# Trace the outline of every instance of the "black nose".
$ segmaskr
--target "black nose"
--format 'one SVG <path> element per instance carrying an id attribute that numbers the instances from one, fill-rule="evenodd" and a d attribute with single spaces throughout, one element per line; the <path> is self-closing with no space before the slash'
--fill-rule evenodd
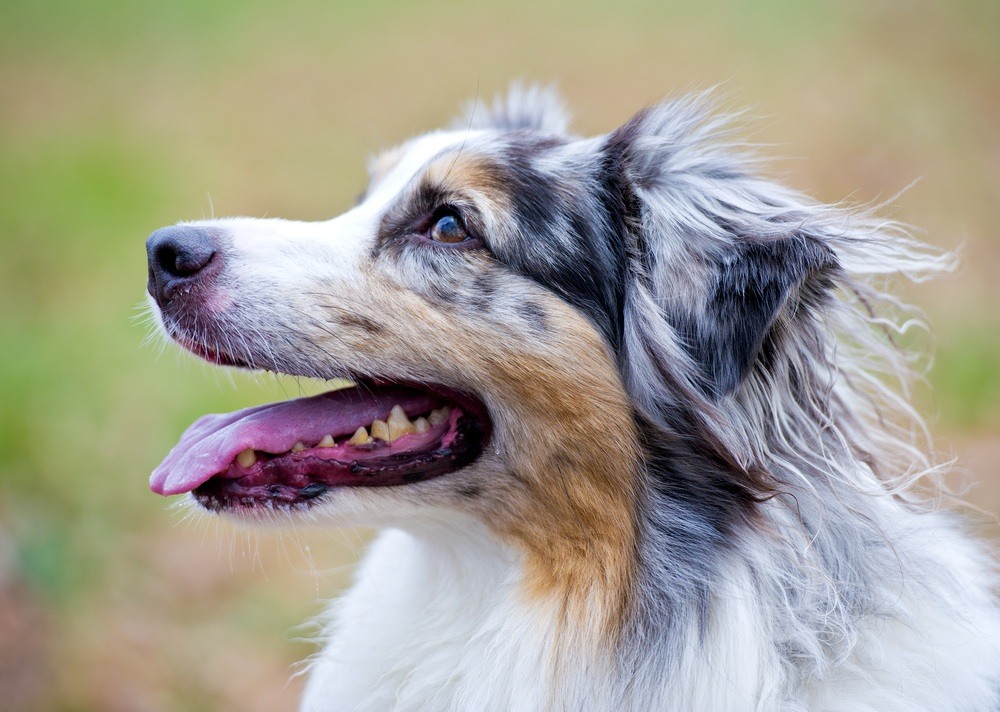
<path id="1" fill-rule="evenodd" d="M 181 288 L 189 286 L 203 276 L 218 250 L 216 231 L 210 228 L 190 226 L 176 226 L 159 229 L 151 234 L 146 243 L 149 272 L 147 290 L 161 306 L 170 301 Z"/>

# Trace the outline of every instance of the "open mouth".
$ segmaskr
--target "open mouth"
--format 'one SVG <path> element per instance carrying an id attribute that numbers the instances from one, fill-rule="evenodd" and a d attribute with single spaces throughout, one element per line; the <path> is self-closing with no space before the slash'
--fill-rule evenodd
<path id="1" fill-rule="evenodd" d="M 472 463 L 482 452 L 491 430 L 484 406 L 473 398 L 441 387 L 364 382 L 356 387 L 250 408 L 232 413 L 205 415 L 190 426 L 151 478 L 151 490 L 163 495 L 192 492 L 201 505 L 211 510 L 239 508 L 304 508 L 316 502 L 332 488 L 407 485 L 444 475 Z"/>

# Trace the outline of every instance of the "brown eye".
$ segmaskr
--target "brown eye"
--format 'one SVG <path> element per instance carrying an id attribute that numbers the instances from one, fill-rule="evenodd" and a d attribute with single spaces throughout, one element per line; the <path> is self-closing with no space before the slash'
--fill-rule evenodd
<path id="1" fill-rule="evenodd" d="M 430 230 L 429 237 L 436 242 L 447 243 L 459 243 L 469 239 L 469 235 L 459 218 L 455 215 L 449 213 L 443 215 L 437 219 Z"/>

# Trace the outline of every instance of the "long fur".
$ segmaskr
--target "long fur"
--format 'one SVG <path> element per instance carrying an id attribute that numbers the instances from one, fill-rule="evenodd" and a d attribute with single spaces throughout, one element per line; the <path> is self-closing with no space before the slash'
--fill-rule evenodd
<path id="1" fill-rule="evenodd" d="M 492 450 L 466 471 L 399 492 L 343 492 L 308 511 L 310 519 L 386 526 L 359 570 L 356 584 L 331 610 L 325 624 L 327 646 L 313 664 L 303 710 L 575 710 L 981 712 L 1000 710 L 1000 627 L 995 560 L 936 499 L 930 485 L 942 468 L 930 456 L 924 425 L 907 400 L 911 358 L 896 345 L 916 321 L 882 286 L 896 274 L 919 280 L 952 265 L 952 257 L 921 244 L 871 209 L 824 205 L 766 178 L 704 95 L 654 106 L 609 135 L 583 140 L 566 134 L 566 113 L 550 93 L 519 91 L 444 132 L 405 145 L 374 164 L 373 182 L 358 210 L 316 228 L 249 220 L 207 222 L 229 234 L 240 261 L 227 293 L 241 294 L 240 273 L 273 280 L 234 309 L 212 316 L 195 340 L 223 343 L 249 365 L 324 377 L 360 373 L 439 382 L 476 392 L 489 407 L 496 431 Z M 485 253 L 432 252 L 411 242 L 406 225 L 441 201 L 460 207 L 483 236 Z M 235 336 L 250 329 L 268 337 L 266 349 Z M 378 338 L 356 333 L 360 318 L 377 325 Z"/>

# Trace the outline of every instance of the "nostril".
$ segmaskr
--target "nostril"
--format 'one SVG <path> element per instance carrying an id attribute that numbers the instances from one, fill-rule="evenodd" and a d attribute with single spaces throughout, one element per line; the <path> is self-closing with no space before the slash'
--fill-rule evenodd
<path id="1" fill-rule="evenodd" d="M 162 244 L 156 248 L 154 255 L 154 259 L 157 265 L 165 272 L 170 275 L 176 275 L 176 258 L 177 252 L 175 247 L 170 244 Z"/>
<path id="2" fill-rule="evenodd" d="M 189 277 L 201 271 L 211 260 L 216 251 L 205 249 L 195 251 L 187 250 L 168 242 L 157 247 L 154 258 L 164 271 L 168 274 L 175 277 Z"/>

